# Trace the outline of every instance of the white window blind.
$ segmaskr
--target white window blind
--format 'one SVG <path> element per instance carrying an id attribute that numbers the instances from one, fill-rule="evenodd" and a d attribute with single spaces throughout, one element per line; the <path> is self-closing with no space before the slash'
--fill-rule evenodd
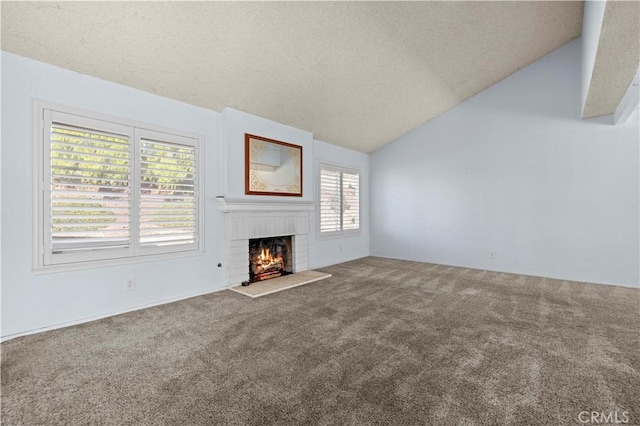
<path id="1" fill-rule="evenodd" d="M 360 211 L 359 196 L 359 174 L 342 172 L 342 191 L 343 197 L 342 201 L 343 215 L 343 230 L 358 230 L 359 228 Z"/>
<path id="2" fill-rule="evenodd" d="M 199 139 L 138 128 L 134 126 L 42 108 L 43 135 L 40 167 L 41 173 L 42 197 L 38 199 L 41 221 L 38 227 L 38 233 L 42 239 L 39 247 L 38 266 L 75 263 L 199 249 L 199 204 L 198 153 Z"/>
<path id="3" fill-rule="evenodd" d="M 360 215 L 359 196 L 359 173 L 329 166 L 321 165 L 320 170 L 320 235 L 340 234 L 346 232 L 359 230 Z"/>
<path id="4" fill-rule="evenodd" d="M 322 168 L 320 175 L 320 190 L 321 194 L 320 199 L 320 232 L 336 232 L 341 230 L 340 186 L 340 172 L 336 170 L 331 170 Z"/>
<path id="5" fill-rule="evenodd" d="M 142 139 L 140 143 L 140 154 L 141 158 L 140 173 L 141 178 L 140 187 L 140 244 L 144 247 L 163 247 L 190 244 L 194 244 L 196 239 L 197 221 L 196 179 L 195 175 L 196 155 L 195 148 L 192 146 Z"/>

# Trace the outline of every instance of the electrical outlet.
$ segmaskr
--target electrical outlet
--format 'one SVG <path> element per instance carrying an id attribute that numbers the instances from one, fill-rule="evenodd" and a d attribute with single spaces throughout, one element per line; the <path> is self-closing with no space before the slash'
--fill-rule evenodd
<path id="1" fill-rule="evenodd" d="M 497 251 L 490 251 L 489 254 L 489 258 L 492 259 L 496 259 L 497 257 Z"/>
<path id="2" fill-rule="evenodd" d="M 135 279 L 134 277 L 130 277 L 126 280 L 124 289 L 128 291 L 136 289 L 135 288 Z"/>

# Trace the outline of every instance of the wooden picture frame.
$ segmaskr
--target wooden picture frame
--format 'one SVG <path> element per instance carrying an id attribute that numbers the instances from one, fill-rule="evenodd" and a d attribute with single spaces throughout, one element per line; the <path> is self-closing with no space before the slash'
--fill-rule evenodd
<path id="1" fill-rule="evenodd" d="M 303 183 L 302 177 L 303 170 L 302 163 L 303 159 L 302 146 L 292 144 L 251 134 L 245 134 L 245 195 L 261 195 L 302 197 Z"/>

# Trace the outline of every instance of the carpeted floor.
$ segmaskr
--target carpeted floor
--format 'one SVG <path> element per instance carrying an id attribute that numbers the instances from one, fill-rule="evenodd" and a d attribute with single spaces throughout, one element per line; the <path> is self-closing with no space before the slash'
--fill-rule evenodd
<path id="1" fill-rule="evenodd" d="M 2 425 L 138 425 L 264 425 L 268 424 L 317 425 L 500 425 L 579 425 L 580 411 L 628 413 L 629 424 L 640 424 L 640 290 L 588 284 L 370 257 L 322 269 L 334 276 L 319 282 L 256 299 L 225 291 L 64 329 L 16 339 L 2 344 Z"/>

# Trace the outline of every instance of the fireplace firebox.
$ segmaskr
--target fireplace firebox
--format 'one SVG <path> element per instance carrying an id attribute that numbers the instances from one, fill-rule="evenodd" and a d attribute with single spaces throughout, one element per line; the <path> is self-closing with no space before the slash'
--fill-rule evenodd
<path id="1" fill-rule="evenodd" d="M 249 282 L 252 283 L 282 276 L 293 273 L 292 255 L 293 253 L 292 240 L 292 236 L 281 236 L 277 237 L 249 239 Z"/>

